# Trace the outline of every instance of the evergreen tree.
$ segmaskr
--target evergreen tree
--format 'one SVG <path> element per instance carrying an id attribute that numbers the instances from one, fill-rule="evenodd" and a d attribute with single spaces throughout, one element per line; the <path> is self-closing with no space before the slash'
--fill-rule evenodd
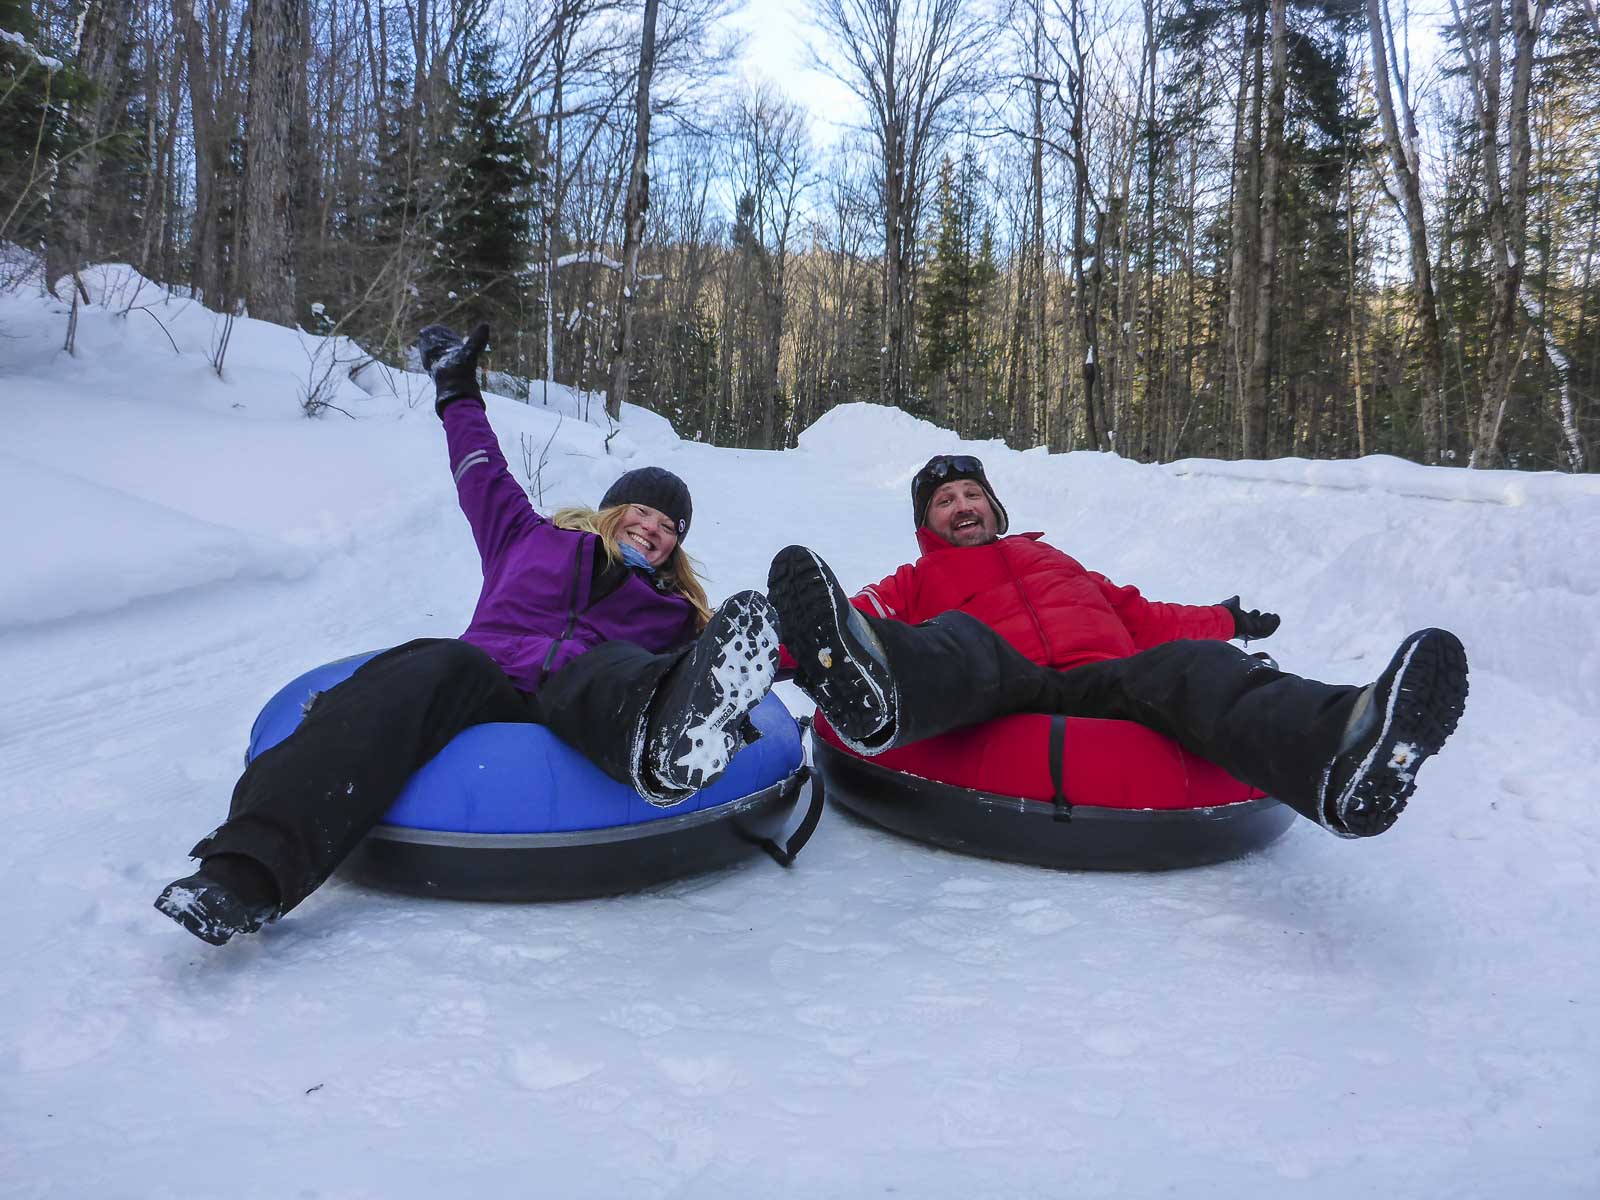
<path id="1" fill-rule="evenodd" d="M 454 294 L 450 308 L 458 307 L 496 326 L 504 346 L 527 324 L 531 266 L 536 252 L 536 233 L 530 218 L 533 209 L 539 152 L 532 138 L 519 129 L 512 116 L 513 97 L 495 71 L 493 47 L 481 40 L 469 48 L 458 89 L 457 118 L 447 149 L 451 167 L 437 238 L 441 251 L 436 264 L 447 292 Z M 526 377 L 534 363 L 517 362 L 516 373 Z"/>
<path id="2" fill-rule="evenodd" d="M 844 354 L 843 370 L 838 374 L 828 408 L 838 403 L 855 402 L 878 402 L 880 398 L 880 379 L 885 351 L 882 318 L 881 282 L 869 279 L 862 286 L 852 305 L 849 320 L 850 335 Z"/>
<path id="3" fill-rule="evenodd" d="M 970 417 L 986 389 L 986 379 L 982 364 L 983 311 L 998 273 L 993 254 L 992 233 L 977 194 L 982 171 L 970 151 L 958 164 L 947 156 L 941 164 L 935 199 L 937 227 L 933 257 L 925 273 L 920 296 L 920 351 L 918 392 L 931 400 L 929 416 Z"/>
<path id="4" fill-rule="evenodd" d="M 48 228 L 46 202 L 58 159 L 69 150 L 66 119 L 67 105 L 84 92 L 77 73 L 39 50 L 39 29 L 31 6 L 23 0 L 0 0 L 0 30 L 10 36 L 0 37 L 0 239 L 36 247 Z"/>
<path id="5" fill-rule="evenodd" d="M 638 353 L 630 364 L 630 392 L 652 411 L 667 418 L 681 437 L 698 440 L 706 439 L 708 432 L 704 427 L 705 397 L 715 394 L 718 384 L 718 340 L 715 320 L 699 306 L 677 315 L 658 305 L 642 306 L 636 317 L 635 337 Z"/>

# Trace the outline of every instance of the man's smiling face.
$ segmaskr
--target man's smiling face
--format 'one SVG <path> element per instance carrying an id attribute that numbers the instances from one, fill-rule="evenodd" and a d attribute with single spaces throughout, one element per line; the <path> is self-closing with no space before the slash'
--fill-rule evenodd
<path id="1" fill-rule="evenodd" d="M 929 530 L 953 546 L 974 546 L 990 544 L 998 539 L 998 520 L 984 488 L 974 480 L 955 480 L 942 485 L 932 494 L 927 511 L 926 525 Z"/>

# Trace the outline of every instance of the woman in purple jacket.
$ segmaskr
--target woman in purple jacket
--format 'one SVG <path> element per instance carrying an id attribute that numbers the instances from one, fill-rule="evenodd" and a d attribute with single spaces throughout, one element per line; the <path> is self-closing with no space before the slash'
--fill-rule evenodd
<path id="1" fill-rule="evenodd" d="M 488 420 L 475 376 L 489 327 L 480 324 L 465 343 L 444 327 L 430 326 L 420 336 L 423 364 L 434 380 L 455 483 L 481 557 L 484 584 L 470 626 L 457 639 L 419 639 L 377 655 L 344 682 L 316 696 L 295 733 L 251 762 L 234 790 L 228 819 L 190 852 L 202 861 L 197 873 L 168 885 L 155 906 L 199 938 L 218 946 L 288 912 L 325 880 L 397 799 L 408 778 L 465 728 L 485 722 L 540 722 L 653 804 L 671 806 L 713 782 L 753 731 L 747 717 L 772 684 L 779 654 L 775 615 L 761 594 L 741 591 L 712 614 L 682 546 L 693 514 L 688 489 L 676 475 L 655 466 L 627 472 L 607 492 L 597 510 L 567 509 L 549 519 L 537 513 L 508 469 Z"/>

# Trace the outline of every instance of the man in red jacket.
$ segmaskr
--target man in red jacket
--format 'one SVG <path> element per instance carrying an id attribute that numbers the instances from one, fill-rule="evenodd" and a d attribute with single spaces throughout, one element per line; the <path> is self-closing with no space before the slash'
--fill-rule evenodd
<path id="1" fill-rule="evenodd" d="M 1039 712 L 1133 721 L 1150 727 L 1342 837 L 1372 836 L 1392 826 L 1414 789 L 1417 768 L 1441 748 L 1462 715 L 1467 689 L 1467 659 L 1458 638 L 1443 629 L 1425 629 L 1407 637 L 1377 681 L 1365 687 L 1326 684 L 1288 674 L 1226 641 L 1266 637 L 1278 628 L 1278 615 L 1241 608 L 1238 596 L 1209 607 L 1147 601 L 1134 587 L 1120 587 L 1030 534 L 1006 536 L 1009 520 L 976 457 L 938 454 L 916 474 L 911 490 L 921 557 L 848 600 L 825 562 L 806 547 L 789 546 L 774 558 L 768 586 L 797 680 L 840 736 L 856 751 L 872 754 L 1015 712 Z"/>

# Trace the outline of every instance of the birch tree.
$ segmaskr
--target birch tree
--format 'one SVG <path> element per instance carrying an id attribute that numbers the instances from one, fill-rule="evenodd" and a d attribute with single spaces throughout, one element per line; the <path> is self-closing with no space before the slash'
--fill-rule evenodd
<path id="1" fill-rule="evenodd" d="M 1521 310 L 1527 243 L 1527 221 L 1530 153 L 1529 115 L 1534 46 L 1546 13 L 1545 1 L 1510 0 L 1510 97 L 1504 97 L 1506 78 L 1504 12 L 1501 0 L 1487 0 L 1481 19 L 1473 8 L 1463 8 L 1463 0 L 1450 0 L 1457 35 L 1465 61 L 1479 137 L 1477 148 L 1481 172 L 1492 261 L 1492 304 L 1471 463 L 1475 467 L 1498 467 L 1502 457 L 1501 432 L 1518 366 L 1526 351 Z"/>

